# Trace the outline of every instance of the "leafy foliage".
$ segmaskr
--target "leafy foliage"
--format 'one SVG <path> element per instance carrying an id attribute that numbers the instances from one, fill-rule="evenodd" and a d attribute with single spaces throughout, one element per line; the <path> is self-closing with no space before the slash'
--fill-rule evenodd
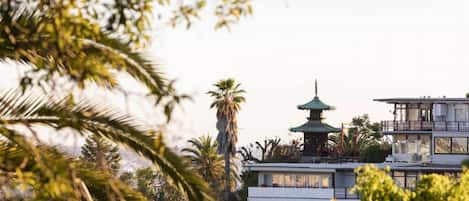
<path id="1" fill-rule="evenodd" d="M 377 163 L 384 162 L 387 155 L 390 154 L 391 150 L 391 146 L 389 144 L 383 143 L 385 144 L 378 144 L 370 145 L 363 149 L 360 153 L 360 162 Z"/>
<path id="2" fill-rule="evenodd" d="M 131 186 L 137 191 L 142 193 L 148 200 L 163 201 L 185 201 L 184 196 L 179 192 L 175 188 L 168 184 L 164 177 L 156 171 L 150 168 L 141 168 L 133 172 L 127 172 L 123 173 L 120 177 L 121 180 Z"/>
<path id="3" fill-rule="evenodd" d="M 107 140 L 96 135 L 89 135 L 86 139 L 86 141 L 81 150 L 82 156 L 81 158 L 93 164 L 93 168 L 112 172 L 113 174 L 117 174 L 120 168 L 120 163 L 121 157 L 119 153 L 119 149 L 118 146 L 112 144 Z"/>
<path id="4" fill-rule="evenodd" d="M 333 148 L 337 151 L 339 155 L 343 156 L 347 156 L 358 157 L 363 150 L 369 146 L 379 144 L 381 141 L 381 137 L 379 134 L 379 123 L 372 123 L 369 118 L 370 117 L 366 114 L 359 116 L 352 119 L 351 126 L 347 131 L 343 133 L 339 133 L 329 136 L 329 142 Z"/>
<path id="5" fill-rule="evenodd" d="M 366 165 L 356 169 L 355 172 L 358 176 L 356 180 L 356 183 L 353 189 L 356 192 L 361 196 L 361 200 L 366 201 L 378 200 L 389 201 L 402 201 L 405 197 L 405 193 L 402 189 L 395 185 L 393 180 L 388 174 L 391 169 L 387 168 L 383 171 L 379 170 L 379 169 L 372 165 Z"/>
<path id="6" fill-rule="evenodd" d="M 381 170 L 372 165 L 366 165 L 356 169 L 355 171 L 358 175 L 354 191 L 358 192 L 363 201 L 379 200 L 398 201 L 461 201 L 469 199 L 469 191 L 467 187 L 469 183 L 469 169 L 463 169 L 463 173 L 461 174 L 461 178 L 457 179 L 453 177 L 435 174 L 422 175 L 414 191 L 404 190 L 397 186 L 389 175 L 389 168 Z"/>
<path id="7" fill-rule="evenodd" d="M 28 94 L 23 94 L 12 91 L 0 96 L 0 128 L 2 128 L 7 132 L 0 132 L 5 137 L 12 143 L 17 144 L 26 152 L 32 155 L 35 159 L 40 161 L 41 153 L 32 148 L 35 146 L 25 140 L 19 141 L 15 138 L 22 136 L 4 126 L 22 126 L 32 131 L 34 135 L 37 131 L 31 126 L 38 126 L 43 125 L 58 129 L 71 129 L 76 131 L 80 134 L 93 134 L 98 136 L 126 146 L 150 160 L 163 172 L 167 175 L 170 183 L 183 192 L 192 200 L 203 200 L 208 199 L 206 192 L 208 192 L 207 185 L 196 175 L 192 174 L 185 163 L 173 152 L 166 147 L 161 136 L 152 131 L 139 126 L 133 118 L 108 107 L 101 105 L 92 104 L 84 100 L 74 103 L 68 97 L 57 99 L 53 97 Z M 49 170 L 45 167 L 50 177 L 56 177 L 56 171 L 66 171 L 68 168 L 66 166 L 56 170 Z M 63 180 L 67 180 L 67 177 L 63 178 L 59 177 Z M 15 136 L 10 136 L 12 132 Z"/>
<path id="8" fill-rule="evenodd" d="M 212 190 L 215 197 L 221 197 L 223 189 L 221 188 L 224 183 L 224 164 L 223 157 L 217 154 L 217 146 L 216 141 L 212 139 L 209 135 L 205 135 L 200 137 L 189 140 L 190 147 L 181 150 L 186 153 L 186 157 L 191 161 L 191 166 L 206 182 L 210 184 Z M 230 169 L 231 175 L 231 187 L 233 190 L 236 186 L 239 179 L 237 168 L 235 164 L 231 161 L 231 165 Z"/>
<path id="9" fill-rule="evenodd" d="M 115 179 L 106 172 L 87 168 L 90 166 L 85 162 L 76 160 L 67 157 L 62 153 L 53 148 L 43 145 L 36 147 L 27 143 L 26 139 L 12 131 L 2 129 L 2 133 L 8 133 L 8 137 L 17 143 L 0 142 L 0 160 L 0 168 L 4 182 L 1 183 L 3 189 L 2 193 L 5 193 L 5 187 L 11 192 L 16 192 L 16 199 L 39 200 L 88 200 L 92 198 L 95 200 L 110 200 L 114 199 L 135 200 L 146 200 L 141 194 L 133 190 L 123 183 Z M 12 195 L 0 194 L 1 200 L 6 199 Z"/>

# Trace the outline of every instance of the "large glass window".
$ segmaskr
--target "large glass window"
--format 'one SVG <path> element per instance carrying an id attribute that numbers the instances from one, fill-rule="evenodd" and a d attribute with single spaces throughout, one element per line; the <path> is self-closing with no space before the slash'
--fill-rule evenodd
<path id="1" fill-rule="evenodd" d="M 450 153 L 451 151 L 451 138 L 447 137 L 436 137 L 435 140 L 435 153 Z"/>
<path id="2" fill-rule="evenodd" d="M 421 135 L 413 134 L 398 134 L 393 136 L 394 140 L 394 144 L 393 148 L 394 154 L 414 154 L 416 153 L 424 155 L 428 155 L 430 154 L 431 144 L 431 136 L 422 134 Z"/>
<path id="3" fill-rule="evenodd" d="M 275 187 L 292 187 L 303 188 L 307 187 L 312 188 L 330 188 L 332 184 L 332 174 L 305 174 L 307 173 L 301 174 L 287 174 L 275 173 L 277 174 L 272 174 L 272 186 Z"/>
<path id="4" fill-rule="evenodd" d="M 468 142 L 468 138 L 466 137 L 435 137 L 435 154 L 468 154 L 469 152 Z"/>
<path id="5" fill-rule="evenodd" d="M 451 147 L 452 145 L 451 152 L 452 153 L 467 153 L 467 138 L 463 138 L 459 137 L 458 138 L 454 137 L 452 139 Z"/>

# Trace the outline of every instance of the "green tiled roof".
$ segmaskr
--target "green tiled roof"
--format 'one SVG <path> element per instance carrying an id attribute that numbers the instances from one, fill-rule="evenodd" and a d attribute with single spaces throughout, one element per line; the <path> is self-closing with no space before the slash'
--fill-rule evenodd
<path id="1" fill-rule="evenodd" d="M 324 103 L 316 96 L 315 95 L 314 99 L 309 102 L 305 104 L 301 105 L 298 106 L 298 109 L 307 110 L 331 110 L 335 108 Z"/>
<path id="2" fill-rule="evenodd" d="M 290 129 L 290 131 L 295 132 L 315 133 L 326 133 L 341 132 L 341 130 L 340 128 L 336 128 L 324 123 L 322 123 L 319 121 L 315 121 L 309 120 L 309 121 L 300 126 L 296 127 Z"/>

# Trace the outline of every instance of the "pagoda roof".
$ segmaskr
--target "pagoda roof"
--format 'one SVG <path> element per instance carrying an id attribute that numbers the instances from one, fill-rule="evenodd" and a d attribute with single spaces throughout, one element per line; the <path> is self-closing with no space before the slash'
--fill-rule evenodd
<path id="1" fill-rule="evenodd" d="M 298 109 L 307 110 L 332 110 L 335 108 L 332 106 L 330 106 L 326 104 L 319 99 L 319 97 L 315 96 L 313 100 L 312 100 L 307 103 L 297 106 Z"/>
<path id="2" fill-rule="evenodd" d="M 310 120 L 308 121 L 302 125 L 297 127 L 290 128 L 290 131 L 295 132 L 314 133 L 328 133 L 341 132 L 341 130 L 340 128 L 336 128 L 320 121 L 314 120 Z"/>

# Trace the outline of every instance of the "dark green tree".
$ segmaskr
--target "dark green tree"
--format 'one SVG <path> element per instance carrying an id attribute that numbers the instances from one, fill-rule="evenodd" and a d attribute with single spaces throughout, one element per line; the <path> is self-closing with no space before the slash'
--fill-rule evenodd
<path id="1" fill-rule="evenodd" d="M 125 172 L 121 174 L 120 179 L 125 183 L 133 188 L 145 196 L 148 200 L 155 201 L 186 201 L 183 194 L 180 193 L 177 189 L 172 186 L 168 184 L 167 180 L 160 174 L 156 171 L 150 168 L 141 168 L 133 172 Z"/>
<path id="2" fill-rule="evenodd" d="M 85 143 L 82 147 L 81 154 L 82 154 L 81 159 L 89 162 L 96 168 L 105 171 L 109 171 L 115 175 L 119 172 L 120 166 L 121 157 L 119 153 L 119 149 L 117 145 L 113 145 L 110 141 L 97 135 L 89 135 L 86 139 Z"/>

